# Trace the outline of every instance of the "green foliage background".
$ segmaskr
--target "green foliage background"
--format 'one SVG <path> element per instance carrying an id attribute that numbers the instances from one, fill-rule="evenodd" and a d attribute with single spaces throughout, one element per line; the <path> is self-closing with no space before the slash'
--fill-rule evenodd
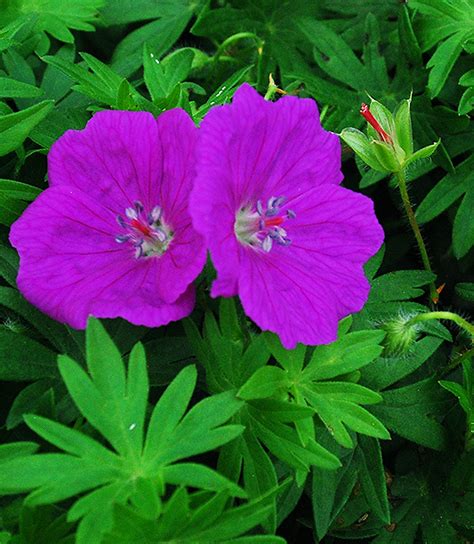
<path id="1" fill-rule="evenodd" d="M 421 324 L 411 349 L 393 356 L 384 350 L 387 321 L 432 309 L 428 286 L 446 284 L 437 306 L 467 316 L 474 300 L 474 180 L 473 176 L 474 42 L 474 0 L 51 0 L 0 0 L 0 544 L 210 542 L 263 543 L 304 542 L 340 543 L 349 540 L 378 544 L 454 544 L 474 541 L 474 382 L 472 341 L 461 329 L 433 321 Z M 338 132 L 347 127 L 364 128 L 359 105 L 373 97 L 391 110 L 410 93 L 415 149 L 440 141 L 434 156 L 411 163 L 406 174 L 435 274 L 423 269 L 392 178 L 367 168 L 344 146 L 344 185 L 372 196 L 386 235 L 386 245 L 365 267 L 373 288 L 364 310 L 340 323 L 338 340 L 331 345 L 285 351 L 275 335 L 258 331 L 233 300 L 211 301 L 206 292 L 212 272 L 208 267 L 199 279 L 197 308 L 190 319 L 153 331 L 118 320 L 91 321 L 85 334 L 48 319 L 23 299 L 15 284 L 18 256 L 8 243 L 8 227 L 46 186 L 46 155 L 51 144 L 66 130 L 83 128 L 93 112 L 106 108 L 149 111 L 156 115 L 175 106 L 186 109 L 198 123 L 212 106 L 228 102 L 241 82 L 248 81 L 265 95 L 271 75 L 283 91 L 317 100 L 325 129 Z"/>

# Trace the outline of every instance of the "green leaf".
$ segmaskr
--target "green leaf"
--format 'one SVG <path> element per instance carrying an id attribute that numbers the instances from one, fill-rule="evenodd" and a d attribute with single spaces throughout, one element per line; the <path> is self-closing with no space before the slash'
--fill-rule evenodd
<path id="1" fill-rule="evenodd" d="M 295 36 L 301 34 L 296 24 L 300 16 L 313 16 L 319 9 L 304 0 L 292 0 L 290 10 L 287 4 L 272 0 L 268 0 L 263 3 L 256 4 L 248 1 L 240 2 L 232 6 L 228 5 L 222 8 L 202 10 L 192 29 L 193 34 L 215 40 L 219 42 L 243 32 L 250 32 L 256 36 L 246 40 L 250 43 L 254 59 L 245 56 L 247 62 L 255 60 L 258 65 L 259 78 L 263 76 L 261 92 L 267 83 L 266 75 L 278 65 L 283 75 L 291 70 L 308 66 L 300 50 L 308 51 L 308 45 L 301 40 L 295 45 Z"/>
<path id="2" fill-rule="evenodd" d="M 280 389 L 285 389 L 288 383 L 288 378 L 286 373 L 280 368 L 271 366 L 266 366 L 257 370 L 242 387 L 238 392 L 238 396 L 245 400 L 266 398 L 271 396 Z"/>
<path id="3" fill-rule="evenodd" d="M 125 88 L 126 95 L 129 101 L 124 104 L 120 104 L 120 107 L 128 109 L 133 108 L 133 101 L 138 95 L 126 80 L 108 66 L 91 55 L 83 52 L 81 55 L 90 71 L 80 65 L 71 63 L 70 61 L 58 56 L 46 56 L 42 59 L 50 65 L 60 70 L 72 80 L 78 83 L 72 87 L 76 91 L 87 96 L 96 101 L 101 102 L 113 107 L 119 107 L 119 101 Z"/>
<path id="4" fill-rule="evenodd" d="M 381 164 L 384 171 L 391 172 L 397 172 L 402 168 L 395 154 L 392 146 L 384 142 L 378 141 L 374 141 L 371 143 L 373 150 L 374 154 L 380 164 Z"/>
<path id="5" fill-rule="evenodd" d="M 0 179 L 0 195 L 16 199 L 30 201 L 34 200 L 41 192 L 41 189 L 27 184 L 12 180 Z"/>
<path id="6" fill-rule="evenodd" d="M 112 68 L 123 76 L 128 77 L 141 67 L 143 59 L 142 55 L 144 45 L 147 44 L 150 52 L 158 59 L 175 43 L 189 22 L 197 5 L 190 0 L 178 0 L 171 2 L 165 2 L 159 14 L 160 18 L 144 25 L 128 34 L 117 46 L 112 56 Z"/>
<path id="7" fill-rule="evenodd" d="M 152 0 L 121 0 L 121 3 L 113 2 L 107 2 L 100 11 L 101 22 L 107 26 L 116 25 L 121 25 L 149 19 L 153 19 L 166 16 L 174 11 L 173 2 L 168 1 L 164 1 L 157 3 Z"/>
<path id="8" fill-rule="evenodd" d="M 0 179 L 0 223 L 8 226 L 15 221 L 26 206 L 26 202 L 30 201 L 40 194 L 41 190 L 35 187 L 19 182 L 10 180 Z"/>
<path id="9" fill-rule="evenodd" d="M 453 227 L 453 248 L 457 258 L 463 258 L 474 244 L 474 226 L 470 218 L 472 214 L 474 199 L 473 167 L 474 163 L 474 158 L 471 156 L 458 166 L 455 173 L 449 173 L 435 185 L 418 207 L 416 214 L 417 219 L 422 223 L 430 221 L 436 217 L 457 201 L 463 194 L 464 196 L 456 214 Z"/>
<path id="10" fill-rule="evenodd" d="M 346 42 L 333 31 L 323 22 L 308 18 L 301 17 L 298 21 L 298 25 L 302 32 L 315 47 L 314 55 L 317 63 L 325 72 L 335 79 L 339 80 L 343 77 L 345 83 L 355 88 L 363 88 L 365 84 L 365 67 L 355 55 Z"/>
<path id="11" fill-rule="evenodd" d="M 440 92 L 445 84 L 446 80 L 462 50 L 463 42 L 467 35 L 465 31 L 454 34 L 441 44 L 428 62 L 427 67 L 431 69 L 429 77 L 428 86 L 432 98 L 436 97 Z"/>
<path id="12" fill-rule="evenodd" d="M 351 447 L 352 443 L 348 438 L 347 433 L 341 428 L 341 424 L 345 425 L 356 432 L 380 438 L 389 439 L 390 435 L 382 423 L 374 416 L 357 404 L 360 393 L 355 397 L 348 397 L 349 400 L 343 400 L 332 395 L 326 395 L 325 392 L 324 384 L 314 384 L 310 387 L 306 387 L 303 392 L 308 401 L 315 409 L 319 416 L 327 426 L 330 432 L 338 442 L 347 447 Z M 350 384 L 341 384 L 339 388 L 341 391 Z M 382 399 L 375 393 L 370 392 L 372 394 L 377 396 L 376 402 Z"/>
<path id="13" fill-rule="evenodd" d="M 363 492 L 368 504 L 376 515 L 386 524 L 390 524 L 390 511 L 387 493 L 387 488 L 380 445 L 377 439 L 361 435 L 358 439 L 358 447 L 356 450 L 356 458 L 358 459 L 359 475 L 359 479 Z"/>
<path id="14" fill-rule="evenodd" d="M 266 446 L 275 455 L 293 467 L 306 471 L 313 465 L 330 470 L 337 469 L 340 465 L 340 461 L 331 453 L 325 448 L 312 439 L 308 439 L 304 445 L 302 443 L 296 432 L 291 428 L 285 425 L 265 420 L 260 421 L 254 419 L 257 436 Z"/>
<path id="15" fill-rule="evenodd" d="M 235 496 L 245 498 L 246 494 L 240 487 L 211 469 L 205 466 L 193 463 L 178 463 L 164 468 L 163 473 L 165 480 L 171 484 L 191 487 L 216 491 L 230 491 Z"/>
<path id="16" fill-rule="evenodd" d="M 321 539 L 327 534 L 331 525 L 337 517 L 348 500 L 356 483 L 357 477 L 357 473 L 352 465 L 353 455 L 352 450 L 344 450 L 332 441 L 331 451 L 335 452 L 341 459 L 342 467 L 335 471 L 331 471 L 323 470 L 317 467 L 313 467 L 312 474 L 312 487 L 311 491 L 312 507 L 315 527 L 318 538 Z"/>
<path id="17" fill-rule="evenodd" d="M 0 98 L 14 98 L 37 97 L 42 95 L 43 91 L 32 85 L 27 84 L 20 81 L 16 81 L 13 79 L 4 77 L 0 77 Z"/>
<path id="18" fill-rule="evenodd" d="M 445 446 L 445 431 L 435 418 L 436 414 L 444 413 L 444 407 L 446 399 L 436 382 L 431 379 L 427 379 L 413 384 L 395 389 L 388 390 L 383 393 L 384 403 L 373 406 L 372 411 L 387 427 L 399 435 L 419 444 L 439 451 Z"/>
<path id="19" fill-rule="evenodd" d="M 74 537 L 72 524 L 68 523 L 66 519 L 66 514 L 60 514 L 56 508 L 49 506 L 29 507 L 23 504 L 20 514 L 19 533 L 19 538 L 25 542 L 31 543 L 44 544 L 51 542 L 59 544 L 71 544 Z"/>
<path id="20" fill-rule="evenodd" d="M 460 79 L 459 82 L 460 85 L 468 87 L 463 94 L 459 103 L 458 110 L 458 115 L 464 115 L 470 113 L 474 107 L 474 69 L 467 71 Z"/>
<path id="21" fill-rule="evenodd" d="M 124 368 L 119 351 L 98 321 L 90 318 L 86 338 L 88 375 L 77 363 L 63 356 L 59 360 L 59 368 L 71 396 L 87 422 L 98 430 L 112 447 L 102 444 L 81 429 L 70 428 L 51 420 L 31 415 L 26 417 L 27 424 L 39 435 L 65 453 L 28 454 L 3 462 L 0 477 L 0 494 L 31 492 L 27 500 L 31 504 L 49 504 L 82 494 L 68 514 L 72 520 L 80 520 L 77 540 L 79 544 L 90 542 L 91 534 L 94 539 L 112 529 L 114 504 L 136 507 L 138 513 L 148 517 L 156 515 L 161 509 L 161 497 L 165 492 L 165 485 L 187 485 L 199 488 L 224 492 L 242 497 L 244 493 L 237 485 L 211 469 L 195 463 L 172 464 L 177 460 L 213 449 L 231 440 L 243 431 L 243 427 L 235 425 L 222 426 L 242 405 L 231 392 L 207 398 L 199 402 L 184 416 L 195 384 L 196 374 L 192 367 L 183 370 L 164 393 L 153 412 L 145 445 L 143 440 L 148 392 L 144 348 L 139 344 L 131 351 L 127 373 Z M 182 398 L 181 403 L 176 399 L 179 394 Z"/>
<path id="22" fill-rule="evenodd" d="M 161 61 L 150 51 L 149 46 L 145 44 L 143 57 L 144 73 L 145 82 L 152 98 L 155 102 L 161 98 L 168 97 L 174 89 L 178 83 L 182 82 L 189 74 L 194 56 L 194 52 L 190 49 L 181 49 L 173 53 Z"/>
<path id="23" fill-rule="evenodd" d="M 383 349 L 380 343 L 384 336 L 384 331 L 359 331 L 345 335 L 330 345 L 319 346 L 315 349 L 310 361 L 304 371 L 304 376 L 309 380 L 317 380 L 333 378 L 359 369 L 368 364 L 374 359 L 381 354 Z"/>
<path id="24" fill-rule="evenodd" d="M 1 116 L 0 117 L 0 156 L 5 155 L 20 146 L 28 136 L 32 129 L 42 120 L 46 117 L 53 107 L 53 101 L 44 101 L 21 111 Z"/>
<path id="25" fill-rule="evenodd" d="M 435 279 L 434 274 L 423 270 L 401 270 L 388 273 L 375 279 L 372 284 L 372 290 L 369 296 L 369 303 L 375 303 L 379 301 L 389 302 L 388 301 L 408 300 L 423 295 L 423 291 L 419 287 L 426 285 Z"/>
<path id="26" fill-rule="evenodd" d="M 160 444 L 166 442 L 172 434 L 186 411 L 192 395 L 196 382 L 197 375 L 195 367 L 189 365 L 179 373 L 165 391 L 156 405 L 152 413 L 146 439 L 144 453 L 145 457 L 150 457 L 154 456 Z"/>
<path id="27" fill-rule="evenodd" d="M 51 420 L 35 415 L 27 415 L 24 420 L 30 428 L 38 435 L 58 448 L 78 457 L 95 457 L 99 464 L 114 466 L 119 470 L 119 458 L 99 443 L 81 432 L 70 428 Z"/>
<path id="28" fill-rule="evenodd" d="M 21 334 L 9 331 L 5 329 L 0 329 L 0 379 L 7 381 L 25 381 L 51 377 L 57 379 L 56 353 L 45 347 L 41 344 Z"/>
<path id="29" fill-rule="evenodd" d="M 277 475 L 272 461 L 259 442 L 251 432 L 246 432 L 244 436 L 245 440 L 242 442 L 243 450 L 242 454 L 243 458 L 243 475 L 245 487 L 248 493 L 250 498 L 257 498 L 274 489 L 278 482 Z M 277 515 L 276 502 L 274 502 L 273 507 L 268 519 L 267 524 L 269 532 L 276 532 Z"/>
<path id="30" fill-rule="evenodd" d="M 450 392 L 457 397 L 461 406 L 468 416 L 470 416 L 474 409 L 473 404 L 473 400 L 470 396 L 468 391 L 461 385 L 455 382 L 444 380 L 440 380 L 438 383 L 445 389 Z"/>
<path id="31" fill-rule="evenodd" d="M 0 463 L 13 459 L 34 454 L 38 448 L 38 444 L 31 442 L 12 442 L 14 443 L 4 444 L 0 445 Z"/>
<path id="32" fill-rule="evenodd" d="M 176 490 L 164 508 L 163 515 L 157 520 L 146 520 L 130 509 L 121 507 L 117 508 L 114 527 L 110 534 L 103 540 L 104 544 L 128 544 L 132 542 L 139 542 L 143 544 L 152 544 L 158 542 L 169 542 L 175 540 L 179 542 L 190 542 L 202 544 L 210 542 L 237 542 L 245 544 L 284 544 L 284 539 L 263 535 L 252 535 L 247 538 L 241 536 L 265 521 L 271 511 L 276 496 L 283 487 L 275 487 L 256 499 L 242 505 L 225 507 L 228 495 L 221 493 L 213 496 L 197 497 L 189 496 L 185 489 Z"/>
<path id="33" fill-rule="evenodd" d="M 13 287 L 16 287 L 16 280 L 17 272 L 19 264 L 19 259 L 18 255 L 16 251 L 8 247 L 0 245 L 0 274 L 4 280 L 5 279 L 7 283 Z"/>
<path id="34" fill-rule="evenodd" d="M 73 36 L 69 29 L 88 31 L 93 31 L 94 27 L 92 23 L 95 22 L 98 8 L 103 5 L 104 0 L 7 0 L 5 18 L 5 22 L 9 22 L 18 17 L 24 17 L 25 15 L 32 14 L 36 15 L 36 19 L 35 30 L 47 32 L 57 39 L 64 42 L 72 43 L 74 40 Z"/>
<path id="35" fill-rule="evenodd" d="M 456 285 L 455 289 L 457 294 L 460 296 L 464 299 L 470 301 L 474 301 L 474 283 L 462 282 Z"/>
<path id="36" fill-rule="evenodd" d="M 24 422 L 23 418 L 24 414 L 38 414 L 51 416 L 54 412 L 54 391 L 52 388 L 53 380 L 46 379 L 39 380 L 28 385 L 16 396 L 10 408 L 6 421 L 6 429 L 11 430 Z"/>
<path id="37" fill-rule="evenodd" d="M 263 417 L 267 417 L 275 421 L 285 422 L 298 421 L 302 419 L 312 418 L 314 414 L 314 410 L 312 408 L 293 403 L 286 401 L 275 399 L 252 400 L 251 406 L 257 409 L 258 411 Z"/>
<path id="38" fill-rule="evenodd" d="M 442 454 L 431 455 L 417 462 L 415 456 L 411 456 L 410 472 L 397 477 L 390 489 L 394 505 L 391 521 L 396 524 L 394 530 L 378 532 L 373 544 L 414 544 L 420 538 L 425 543 L 448 544 L 463 541 L 462 535 L 468 534 L 472 527 L 472 509 L 474 496 L 465 476 L 473 473 L 472 456 L 468 455 L 457 459 L 453 454 L 457 455 L 453 448 Z M 436 524 L 431 523 L 433 519 L 438 520 Z"/>
<path id="39" fill-rule="evenodd" d="M 215 106 L 224 104 L 230 101 L 237 88 L 245 79 L 251 68 L 250 65 L 239 70 L 233 74 L 221 85 L 218 88 L 198 110 L 196 116 L 195 115 L 196 120 L 202 120 L 210 109 Z"/>
<path id="40" fill-rule="evenodd" d="M 82 331 L 75 331 L 48 317 L 26 301 L 16 289 L 0 286 L 0 305 L 4 306 L 29 323 L 59 352 L 63 352 L 82 359 Z M 17 266 L 16 259 L 16 252 L 0 247 L 0 254 L 3 250 L 5 266 L 9 267 L 7 273 L 13 275 L 11 284 L 16 287 L 16 270 Z"/>
<path id="41" fill-rule="evenodd" d="M 438 43 L 437 48 L 427 65 L 430 70 L 428 85 L 432 97 L 436 97 L 441 91 L 462 49 L 468 41 L 473 39 L 472 26 L 472 19 L 474 15 L 474 9 L 471 3 L 460 0 L 456 2 L 449 2 L 438 0 L 411 0 L 409 7 L 420 10 L 426 16 L 425 23 L 422 28 L 423 32 L 422 37 L 426 44 L 426 50 Z"/>
<path id="42" fill-rule="evenodd" d="M 443 339 L 432 336 L 428 336 L 416 342 L 410 351 L 404 356 L 396 359 L 380 357 L 364 368 L 362 378 L 362 382 L 369 387 L 378 390 L 383 389 L 395 383 L 415 371 L 431 357 L 442 344 Z"/>

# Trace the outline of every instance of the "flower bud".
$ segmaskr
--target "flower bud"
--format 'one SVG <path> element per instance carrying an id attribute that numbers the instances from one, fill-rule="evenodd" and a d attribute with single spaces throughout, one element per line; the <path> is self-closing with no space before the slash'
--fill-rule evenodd
<path id="1" fill-rule="evenodd" d="M 401 315 L 396 318 L 389 320 L 379 327 L 387 333 L 383 341 L 384 349 L 383 356 L 387 357 L 400 356 L 406 355 L 410 350 L 416 341 L 419 329 L 418 325 L 410 322 L 413 316 L 403 316 Z"/>
<path id="2" fill-rule="evenodd" d="M 414 161 L 431 156 L 438 146 L 438 142 L 414 152 L 410 106 L 411 108 L 411 97 L 400 102 L 393 114 L 384 106 L 376 100 L 371 100 L 370 108 L 366 104 L 362 104 L 360 113 L 367 121 L 367 136 L 353 128 L 347 128 L 342 131 L 340 136 L 366 164 L 375 170 L 386 173 L 395 173 L 401 171 Z"/>

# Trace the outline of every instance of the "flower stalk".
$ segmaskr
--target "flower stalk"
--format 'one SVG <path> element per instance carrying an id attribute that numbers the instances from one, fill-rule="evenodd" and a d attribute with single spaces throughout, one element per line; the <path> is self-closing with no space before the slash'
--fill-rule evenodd
<path id="1" fill-rule="evenodd" d="M 354 128 L 346 128 L 341 133 L 341 137 L 368 166 L 377 171 L 393 175 L 397 180 L 401 198 L 409 223 L 416 240 L 424 267 L 426 271 L 433 273 L 425 243 L 410 200 L 407 187 L 406 172 L 408 166 L 417 160 L 429 157 L 435 152 L 438 142 L 415 151 L 414 150 L 410 109 L 411 105 L 411 97 L 406 100 L 402 100 L 393 113 L 376 100 L 372 100 L 370 107 L 363 102 L 360 111 L 361 115 L 365 118 L 368 124 L 367 135 Z M 431 282 L 429 286 L 431 302 L 437 304 L 440 290 L 436 289 L 435 283 Z"/>
<path id="2" fill-rule="evenodd" d="M 435 319 L 438 320 L 440 319 L 452 321 L 460 327 L 468 332 L 472 340 L 474 340 L 474 325 L 469 322 L 456 313 L 447 311 L 433 311 L 431 312 L 421 313 L 414 316 L 407 322 L 407 326 L 414 325 L 418 323 Z"/>
<path id="3" fill-rule="evenodd" d="M 429 257 L 424 240 L 413 209 L 408 192 L 405 173 L 402 169 L 395 173 L 403 205 L 410 225 L 416 240 L 419 250 L 423 265 L 426 271 L 433 273 Z M 433 281 L 429 283 L 430 294 L 430 298 L 435 304 L 440 296 Z"/>

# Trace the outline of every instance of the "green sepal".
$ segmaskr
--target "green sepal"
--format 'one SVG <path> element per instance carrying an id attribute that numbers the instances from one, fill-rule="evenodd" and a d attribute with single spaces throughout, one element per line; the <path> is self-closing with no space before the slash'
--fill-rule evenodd
<path id="1" fill-rule="evenodd" d="M 395 133 L 398 145 L 399 145 L 408 157 L 413 153 L 413 141 L 411 117 L 410 111 L 411 103 L 411 97 L 408 99 L 402 100 L 395 111 Z"/>
<path id="2" fill-rule="evenodd" d="M 418 150 L 410 156 L 408 158 L 404 164 L 404 168 L 411 164 L 418 160 L 428 158 L 435 152 L 437 148 L 440 143 L 440 139 L 438 141 L 432 144 L 422 148 Z"/>
<path id="3" fill-rule="evenodd" d="M 369 140 L 365 134 L 354 128 L 345 128 L 340 134 L 341 139 L 371 168 L 377 171 L 384 172 L 388 171 L 381 163 L 376 156 Z"/>
<path id="4" fill-rule="evenodd" d="M 401 168 L 401 166 L 398 157 L 397 159 L 396 151 L 392 145 L 384 142 L 378 141 L 372 141 L 371 145 L 375 156 L 382 166 L 383 171 L 394 172 L 398 172 Z"/>

